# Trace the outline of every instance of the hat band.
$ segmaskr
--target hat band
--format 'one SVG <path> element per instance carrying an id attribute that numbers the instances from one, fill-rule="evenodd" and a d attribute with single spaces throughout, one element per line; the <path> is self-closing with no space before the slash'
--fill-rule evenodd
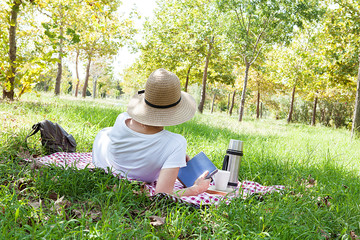
<path id="1" fill-rule="evenodd" d="M 150 106 L 150 107 L 162 109 L 170 108 L 175 106 L 180 103 L 181 99 L 181 96 L 180 99 L 176 102 L 172 104 L 163 106 L 161 105 L 155 105 L 151 103 L 144 98 L 146 104 Z"/>
<path id="2" fill-rule="evenodd" d="M 161 105 L 157 105 L 153 104 L 146 100 L 146 98 L 144 98 L 146 104 L 150 106 L 150 107 L 162 109 L 170 108 L 175 106 L 180 103 L 181 99 L 181 96 L 180 99 L 176 102 L 172 104 L 163 106 Z M 138 94 L 142 94 L 145 93 L 145 90 L 142 90 L 138 91 Z"/>

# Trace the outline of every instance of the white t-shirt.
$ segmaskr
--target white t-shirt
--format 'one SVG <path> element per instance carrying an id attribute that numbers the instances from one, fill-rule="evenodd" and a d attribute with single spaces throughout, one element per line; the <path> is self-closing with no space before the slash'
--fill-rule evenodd
<path id="1" fill-rule="evenodd" d="M 178 134 L 163 130 L 155 134 L 144 134 L 136 132 L 126 126 L 125 120 L 131 118 L 127 113 L 122 113 L 117 118 L 113 127 L 109 127 L 102 130 L 98 133 L 94 141 L 92 154 L 94 166 L 106 169 L 111 168 L 113 172 L 145 182 L 151 182 L 156 181 L 162 168 L 173 168 L 186 166 L 186 141 L 184 137 Z"/>

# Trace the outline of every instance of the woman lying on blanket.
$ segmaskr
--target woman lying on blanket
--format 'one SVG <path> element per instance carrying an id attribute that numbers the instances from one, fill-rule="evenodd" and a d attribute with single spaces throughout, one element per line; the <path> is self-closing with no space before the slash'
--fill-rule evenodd
<path id="1" fill-rule="evenodd" d="M 164 130 L 164 126 L 170 126 L 180 124 L 189 120 L 193 117 L 196 111 L 196 102 L 190 94 L 181 91 L 180 81 L 176 75 L 164 69 L 159 69 L 151 73 L 146 83 L 145 91 L 139 91 L 130 101 L 127 108 L 127 112 L 120 114 L 117 118 L 113 127 L 105 128 L 98 133 L 95 139 L 93 147 L 93 162 L 96 167 L 107 169 L 108 168 L 115 172 L 124 176 L 146 182 L 152 182 L 157 181 L 155 193 L 166 193 L 184 196 L 197 195 L 207 190 L 211 181 L 204 178 L 208 173 L 206 172 L 196 180 L 192 187 L 186 188 L 179 192 L 173 193 L 174 184 L 177 178 L 179 168 L 185 166 L 186 162 L 189 158 L 186 154 L 186 150 L 187 142 L 183 136 Z"/>

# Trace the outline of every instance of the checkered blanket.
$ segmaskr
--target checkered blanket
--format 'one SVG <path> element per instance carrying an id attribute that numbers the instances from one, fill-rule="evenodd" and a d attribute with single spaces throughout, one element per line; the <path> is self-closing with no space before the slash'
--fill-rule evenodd
<path id="1" fill-rule="evenodd" d="M 224 196 L 223 194 L 218 194 L 215 192 L 205 192 L 196 196 L 186 196 L 180 197 L 181 200 L 192 204 L 199 205 L 217 204 L 223 201 L 230 203 L 232 199 L 238 197 L 245 198 L 251 195 L 255 194 L 259 194 L 264 195 L 275 191 L 278 192 L 285 189 L 285 187 L 281 185 L 267 186 L 263 186 L 258 183 L 250 181 L 245 181 L 241 182 L 238 182 L 238 186 L 230 192 Z M 71 153 L 60 152 L 41 157 L 34 159 L 24 159 L 30 161 L 35 161 L 38 163 L 46 165 L 52 165 L 66 167 L 73 167 L 79 169 L 90 168 L 95 168 L 92 162 L 92 153 Z M 150 196 L 154 196 L 155 192 L 156 182 L 149 184 L 145 184 L 145 186 L 148 190 Z M 182 184 L 177 180 L 174 186 L 174 191 L 184 188 Z M 135 179 L 127 179 L 131 181 Z M 174 200 L 176 200 L 174 196 Z"/>

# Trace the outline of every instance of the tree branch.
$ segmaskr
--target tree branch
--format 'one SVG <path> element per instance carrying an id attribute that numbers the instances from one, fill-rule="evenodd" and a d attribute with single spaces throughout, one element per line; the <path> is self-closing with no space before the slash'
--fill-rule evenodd
<path id="1" fill-rule="evenodd" d="M 242 17 L 240 20 L 239 14 L 236 8 L 235 7 L 235 11 L 237 19 L 237 20 L 240 26 L 241 25 L 245 30 L 245 25 L 244 21 L 241 7 L 240 6 L 241 16 Z"/>
<path id="2" fill-rule="evenodd" d="M 251 23 L 251 19 L 252 15 L 250 13 L 248 21 L 247 33 L 247 36 L 249 36 L 250 27 Z"/>
<path id="3" fill-rule="evenodd" d="M 259 55 L 264 45 L 262 45 L 257 52 L 255 58 L 252 58 L 254 59 L 250 62 L 250 66 L 251 65 L 255 62 Z"/>

